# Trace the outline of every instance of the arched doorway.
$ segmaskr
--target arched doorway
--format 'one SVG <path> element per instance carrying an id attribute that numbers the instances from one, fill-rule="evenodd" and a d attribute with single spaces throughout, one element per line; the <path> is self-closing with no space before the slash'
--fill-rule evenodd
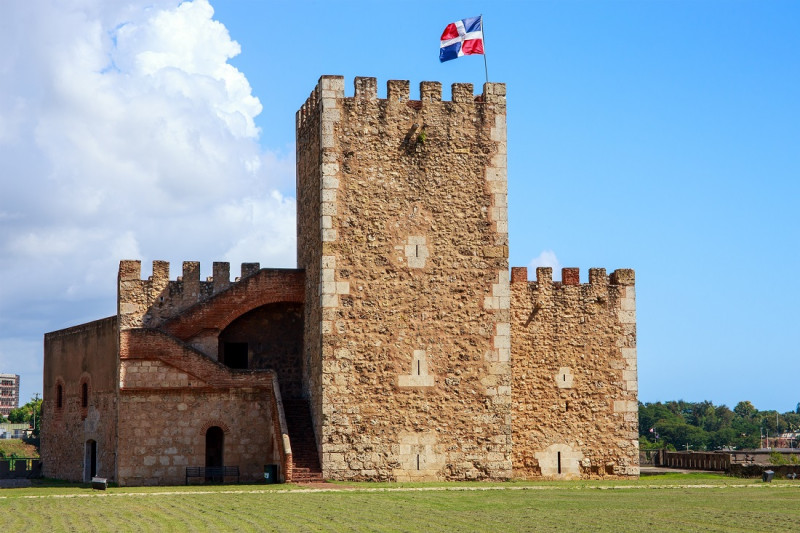
<path id="1" fill-rule="evenodd" d="M 224 464 L 224 432 L 219 426 L 211 426 L 206 432 L 206 448 L 205 467 L 222 467 Z M 209 481 L 218 481 L 207 475 L 206 478 Z M 220 483 L 223 480 L 219 479 Z"/>
<path id="2" fill-rule="evenodd" d="M 84 482 L 91 482 L 92 478 L 97 475 L 97 442 L 91 439 L 86 441 L 85 448 L 84 473 Z"/>

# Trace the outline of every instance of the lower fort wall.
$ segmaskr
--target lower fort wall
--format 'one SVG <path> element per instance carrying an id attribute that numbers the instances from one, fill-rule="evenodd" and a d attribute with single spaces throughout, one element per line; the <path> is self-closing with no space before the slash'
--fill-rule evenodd
<path id="1" fill-rule="evenodd" d="M 120 332 L 120 373 L 119 416 L 125 423 L 120 425 L 118 437 L 118 481 L 120 485 L 181 484 L 185 482 L 186 467 L 220 466 L 207 462 L 207 431 L 215 425 L 223 431 L 222 466 L 238 466 L 242 483 L 262 480 L 266 464 L 281 464 L 281 446 L 276 437 L 274 373 L 267 371 L 232 370 L 200 353 L 184 343 L 159 331 L 135 329 Z"/>
<path id="2" fill-rule="evenodd" d="M 602 269 L 590 269 L 590 284 L 579 284 L 577 269 L 564 269 L 561 282 L 552 282 L 552 269 L 538 268 L 536 282 L 527 282 L 527 269 L 514 268 L 512 272 L 512 364 L 513 460 L 515 477 L 532 478 L 567 478 L 622 477 L 638 475 L 638 421 L 634 277 L 633 270 L 618 270 L 608 277 Z"/>
<path id="3" fill-rule="evenodd" d="M 92 473 L 90 468 L 92 441 L 95 449 L 95 475 L 114 480 L 115 474 L 116 428 L 117 424 L 116 407 L 116 316 L 46 334 L 44 344 L 43 409 L 41 437 L 41 453 L 44 476 L 78 482 L 88 481 Z"/>
<path id="4" fill-rule="evenodd" d="M 224 433 L 223 450 L 223 465 L 238 466 L 242 483 L 263 480 L 264 465 L 281 463 L 274 431 L 271 390 L 241 388 L 202 392 L 189 390 L 129 391 L 122 391 L 120 395 L 120 418 L 126 422 L 120 426 L 118 465 L 119 485 L 177 485 L 185 483 L 186 466 L 206 466 L 206 432 L 213 426 L 220 427 Z"/>

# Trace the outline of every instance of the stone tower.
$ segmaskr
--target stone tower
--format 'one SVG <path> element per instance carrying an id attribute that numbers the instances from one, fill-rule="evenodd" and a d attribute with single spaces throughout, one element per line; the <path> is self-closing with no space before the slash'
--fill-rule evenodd
<path id="1" fill-rule="evenodd" d="M 409 81 L 388 81 L 386 99 L 378 98 L 375 78 L 356 78 L 354 96 L 345 98 L 343 77 L 324 75 L 297 115 L 297 145 L 298 267 L 305 269 L 306 281 L 303 370 L 325 479 L 456 479 L 507 478 L 511 476 L 511 393 L 506 154 L 506 105 L 504 84 L 487 83 L 476 97 L 471 84 L 453 84 L 451 100 L 443 100 L 440 82 L 421 82 L 419 100 L 409 100 Z"/>

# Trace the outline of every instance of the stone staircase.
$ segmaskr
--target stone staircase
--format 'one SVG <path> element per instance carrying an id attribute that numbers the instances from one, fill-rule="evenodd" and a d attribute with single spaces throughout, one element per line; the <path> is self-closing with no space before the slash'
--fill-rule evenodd
<path id="1" fill-rule="evenodd" d="M 305 483 L 324 482 L 318 456 L 318 452 L 314 435 L 309 405 L 307 399 L 285 399 L 283 403 L 292 451 L 293 467 L 292 482 L 299 483 Z"/>

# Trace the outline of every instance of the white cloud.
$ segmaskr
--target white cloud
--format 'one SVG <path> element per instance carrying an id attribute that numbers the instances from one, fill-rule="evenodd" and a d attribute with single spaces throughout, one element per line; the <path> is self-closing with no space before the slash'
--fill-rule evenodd
<path id="1" fill-rule="evenodd" d="M 528 268 L 534 269 L 538 267 L 551 267 L 555 274 L 560 274 L 561 265 L 554 251 L 550 250 L 543 250 L 537 257 L 532 259 L 528 264 Z"/>
<path id="2" fill-rule="evenodd" d="M 0 195 L 0 346 L 3 338 L 34 339 L 39 350 L 43 331 L 114 313 L 116 272 L 119 259 L 200 260 L 208 270 L 213 260 L 260 262 L 265 266 L 293 267 L 295 263 L 294 200 L 281 194 L 294 183 L 293 153 L 270 152 L 259 147 L 255 117 L 263 110 L 245 75 L 227 62 L 241 51 L 222 23 L 215 21 L 208 1 L 147 0 L 127 2 L 38 0 L 30 2 L 2 2 L 0 11 Z M 11 356 L 6 352 L 2 360 L 5 368 Z M 27 340 L 16 347 L 33 345 Z"/>

